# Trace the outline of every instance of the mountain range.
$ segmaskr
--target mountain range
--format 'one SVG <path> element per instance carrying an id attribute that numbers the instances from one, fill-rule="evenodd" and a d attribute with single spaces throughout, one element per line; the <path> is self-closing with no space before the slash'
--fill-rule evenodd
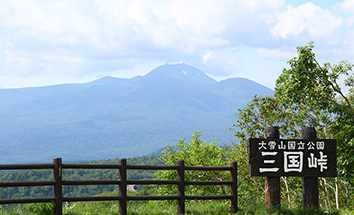
<path id="1" fill-rule="evenodd" d="M 186 64 L 180 64 L 166 64 L 158 67 L 144 76 L 139 76 L 128 79 L 105 77 L 92 82 L 80 84 L 65 84 L 50 86 L 0 90 L 0 142 L 1 146 L 0 157 L 0 163 L 50 162 L 55 157 L 62 157 L 64 161 L 76 161 L 131 157 L 150 154 L 164 147 L 169 142 L 173 145 L 183 138 L 190 139 L 195 130 L 203 131 L 203 139 L 209 142 L 216 138 L 218 144 L 229 144 L 233 138 L 233 134 L 229 129 L 236 120 L 235 113 L 247 103 L 255 94 L 268 95 L 274 94 L 272 90 L 253 81 L 243 78 L 232 78 L 221 81 L 217 81 L 196 68 Z"/>

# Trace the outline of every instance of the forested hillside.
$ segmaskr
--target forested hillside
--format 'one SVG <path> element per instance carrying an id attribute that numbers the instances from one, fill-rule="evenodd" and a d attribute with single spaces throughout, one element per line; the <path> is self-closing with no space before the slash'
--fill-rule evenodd
<path id="1" fill-rule="evenodd" d="M 106 169 L 99 170 L 85 169 L 65 169 L 63 172 L 63 180 L 118 180 L 119 176 L 118 170 Z M 0 199 L 23 198 L 46 197 L 53 197 L 53 187 L 46 186 L 48 187 L 16 187 L 0 188 Z M 53 180 L 53 171 L 49 170 L 28 170 L 24 171 L 4 171 L 0 173 L 0 182 L 39 181 L 49 181 Z M 85 186 L 63 186 L 63 196 L 91 196 L 111 191 L 118 190 L 118 186 L 110 185 L 89 185 Z M 127 163 L 133 165 L 137 164 L 142 165 L 161 165 L 162 163 L 159 158 L 159 155 L 155 155 L 151 156 L 146 156 L 131 158 L 127 159 Z M 155 171 L 136 170 L 128 170 L 127 176 L 129 180 L 133 180 L 152 179 Z M 108 159 L 110 160 L 93 161 L 84 163 L 97 164 L 117 164 L 119 159 Z M 143 188 L 138 186 L 138 190 Z"/>
<path id="2" fill-rule="evenodd" d="M 181 138 L 189 137 L 196 129 L 205 132 L 205 138 L 209 140 L 217 138 L 219 143 L 231 143 L 233 133 L 228 130 L 234 120 L 234 114 L 250 100 L 254 94 L 267 95 L 273 94 L 272 90 L 250 80 L 242 78 L 231 78 L 218 82 L 199 70 L 186 64 L 178 64 L 172 65 L 166 64 L 153 70 L 145 76 L 139 76 L 129 79 L 106 77 L 89 83 L 79 84 L 66 84 L 53 86 L 16 89 L 0 89 L 0 133 L 5 135 L 0 136 L 1 147 L 0 156 L 0 163 L 18 163 L 49 162 L 55 157 L 61 157 L 65 161 L 99 160 L 118 157 L 135 157 L 145 155 L 149 155 L 159 149 L 165 147 L 168 142 L 176 142 Z"/>

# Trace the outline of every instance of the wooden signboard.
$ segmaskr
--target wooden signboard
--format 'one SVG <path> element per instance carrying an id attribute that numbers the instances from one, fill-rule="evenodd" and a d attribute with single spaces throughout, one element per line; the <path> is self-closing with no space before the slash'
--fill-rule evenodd
<path id="1" fill-rule="evenodd" d="M 249 138 L 248 144 L 249 166 L 249 172 L 250 176 L 274 177 L 285 176 L 316 177 L 337 177 L 336 140 L 332 139 L 275 139 Z"/>

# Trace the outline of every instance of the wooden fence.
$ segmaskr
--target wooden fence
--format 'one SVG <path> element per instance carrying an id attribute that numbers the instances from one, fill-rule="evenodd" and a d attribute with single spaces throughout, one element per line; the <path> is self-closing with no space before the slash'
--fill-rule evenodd
<path id="1" fill-rule="evenodd" d="M 62 158 L 57 158 L 53 160 L 53 164 L 34 164 L 12 165 L 0 165 L 0 170 L 40 169 L 52 169 L 54 174 L 54 181 L 37 181 L 15 182 L 0 182 L 0 187 L 45 186 L 53 186 L 54 190 L 54 197 L 42 198 L 5 199 L 0 199 L 0 204 L 32 203 L 47 202 L 55 202 L 55 215 L 62 215 L 62 202 L 89 201 L 119 201 L 120 211 L 121 215 L 127 215 L 127 201 L 152 200 L 178 200 L 178 214 L 185 214 L 185 200 L 208 200 L 225 199 L 231 201 L 231 213 L 236 213 L 238 209 L 237 206 L 237 162 L 231 162 L 229 167 L 212 167 L 190 166 L 185 166 L 183 161 L 178 161 L 176 166 L 158 166 L 136 165 L 127 165 L 126 159 L 121 159 L 119 164 L 62 164 Z M 119 185 L 119 196 L 102 196 L 80 197 L 63 197 L 62 192 L 62 186 L 67 185 Z M 62 169 L 119 169 L 119 180 L 80 180 L 72 181 L 62 180 Z M 127 185 L 144 185 L 149 185 L 153 184 L 158 185 L 177 185 L 177 196 L 127 196 Z M 127 170 L 177 170 L 177 180 L 127 180 Z M 231 185 L 231 190 L 230 195 L 189 196 L 185 194 L 185 185 Z M 230 171 L 230 181 L 186 181 L 184 175 L 186 170 L 209 171 Z"/>

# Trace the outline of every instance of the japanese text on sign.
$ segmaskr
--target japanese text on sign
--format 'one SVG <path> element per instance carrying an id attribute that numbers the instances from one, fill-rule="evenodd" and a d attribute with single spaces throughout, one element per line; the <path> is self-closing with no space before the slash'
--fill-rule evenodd
<path id="1" fill-rule="evenodd" d="M 305 176 L 303 175 L 312 176 L 336 176 L 336 140 L 316 139 L 317 140 L 294 139 L 289 140 L 275 139 L 264 139 L 250 138 L 248 146 L 250 166 L 250 175 L 253 176 L 291 176 L 289 175 L 298 176 Z"/>

